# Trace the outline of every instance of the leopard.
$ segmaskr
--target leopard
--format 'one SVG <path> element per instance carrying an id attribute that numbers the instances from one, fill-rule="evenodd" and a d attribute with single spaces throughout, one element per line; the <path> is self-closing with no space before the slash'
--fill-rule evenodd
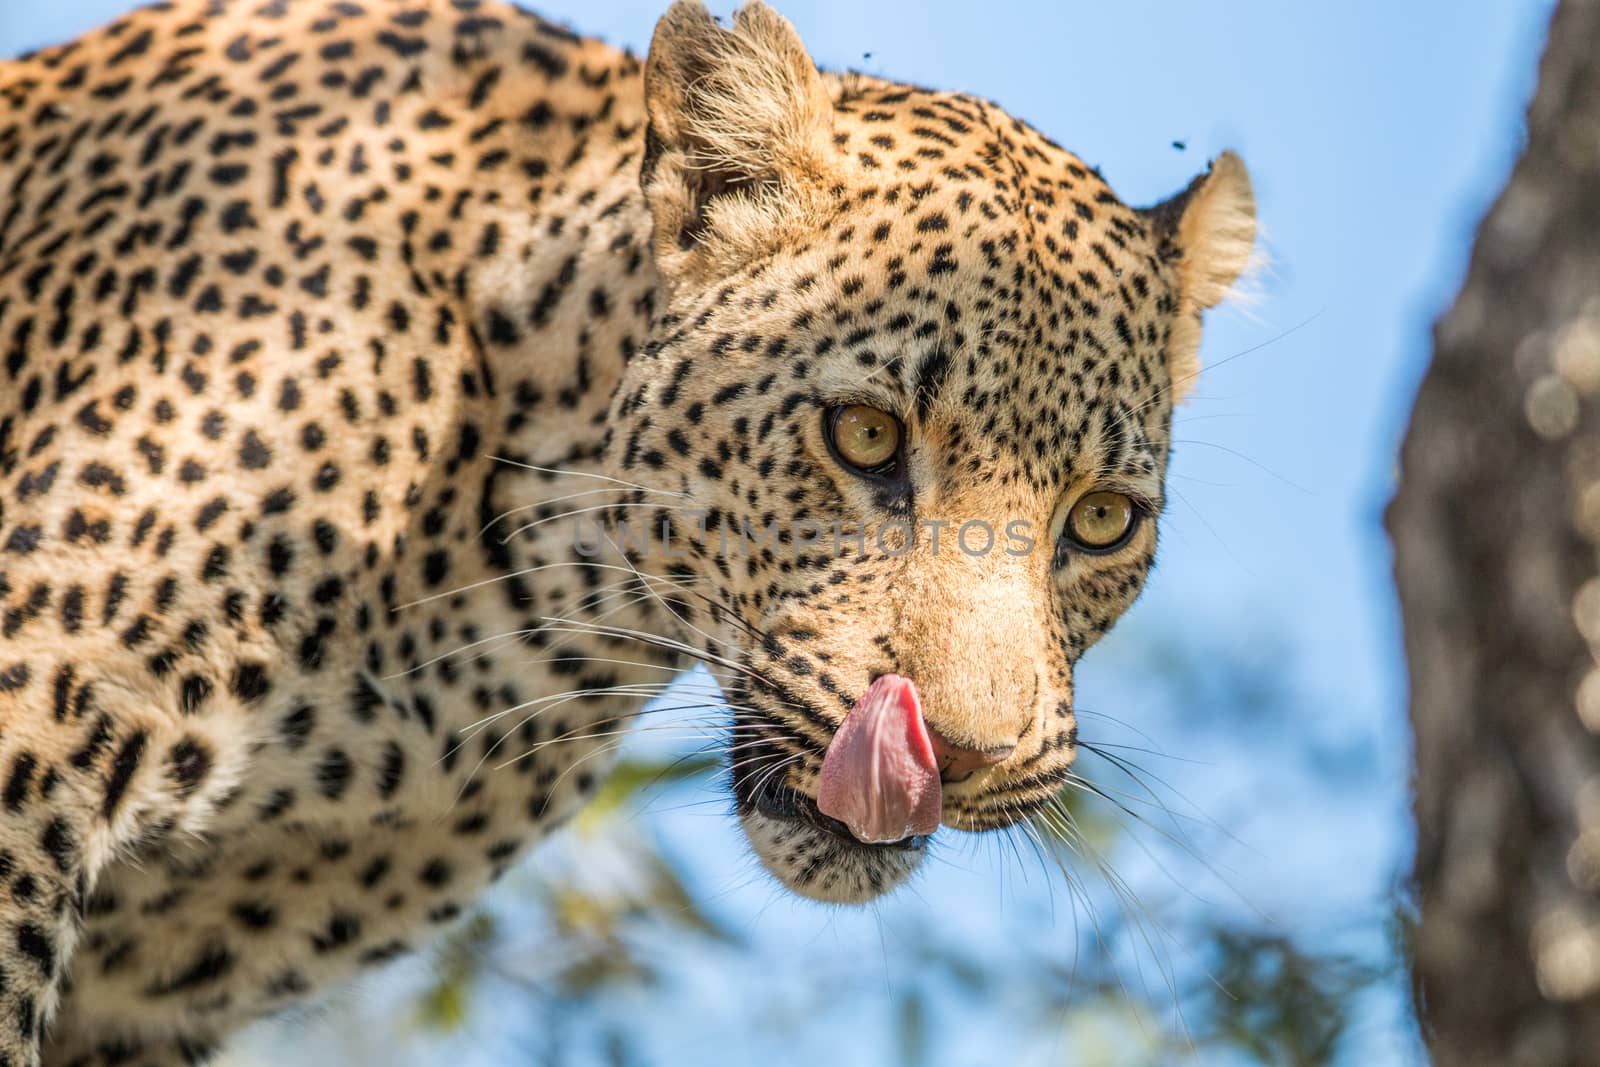
<path id="1" fill-rule="evenodd" d="M 0 1067 L 165 1067 L 206 1062 L 239 1030 L 433 942 L 603 786 L 634 720 L 657 714 L 683 668 L 703 664 L 717 691 L 683 698 L 720 737 L 730 809 L 758 861 L 790 892 L 835 906 L 867 903 L 911 879 L 936 835 L 999 831 L 1037 814 L 1066 782 L 1079 747 L 1073 697 L 1075 664 L 1138 597 L 1155 559 L 1174 409 L 1198 375 L 1202 314 L 1226 298 L 1253 258 L 1257 211 L 1246 166 L 1230 151 L 1163 203 L 1128 207 L 1095 168 L 986 99 L 817 66 L 789 21 L 755 0 L 724 21 L 683 0 L 662 15 L 644 59 L 497 0 L 167 0 L 0 68 Z M 843 818 L 828 792 L 916 809 Z M 887 796 L 848 776 L 901 774 Z M 858 730 L 868 693 L 889 709 Z"/>

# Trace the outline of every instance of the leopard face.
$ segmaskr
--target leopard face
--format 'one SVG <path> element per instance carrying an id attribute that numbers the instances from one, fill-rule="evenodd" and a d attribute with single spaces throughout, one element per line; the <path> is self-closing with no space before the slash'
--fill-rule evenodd
<path id="1" fill-rule="evenodd" d="M 1033 813 L 1061 787 L 1076 754 L 1073 665 L 1139 595 L 1154 558 L 1174 403 L 1195 375 L 1199 311 L 1217 302 L 1246 263 L 1255 229 L 1249 178 L 1230 154 L 1178 197 L 1151 210 L 1131 210 L 1080 160 L 983 100 L 856 77 L 820 77 L 786 21 L 752 4 L 725 30 L 696 6 L 678 4 L 659 25 L 646 70 L 647 140 L 644 187 L 670 303 L 644 353 L 630 364 L 613 405 L 608 456 L 614 475 L 642 488 L 629 503 L 666 513 L 658 526 L 680 548 L 670 573 L 700 592 L 677 599 L 678 613 L 730 696 L 732 788 L 743 827 L 760 860 L 795 892 L 829 901 L 866 901 L 905 879 L 921 858 L 924 837 L 864 845 L 817 809 L 819 769 L 833 733 L 872 680 L 893 672 L 915 681 L 943 777 L 942 823 L 965 832 L 1005 827 Z"/>

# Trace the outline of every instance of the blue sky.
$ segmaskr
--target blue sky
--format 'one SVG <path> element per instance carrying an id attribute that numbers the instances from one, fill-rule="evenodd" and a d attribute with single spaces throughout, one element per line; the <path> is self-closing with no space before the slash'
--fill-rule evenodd
<path id="1" fill-rule="evenodd" d="M 1246 738 L 1189 735 L 1183 716 L 1161 723 L 1163 748 L 1186 756 L 1202 752 L 1210 772 L 1190 778 L 1186 794 L 1243 841 L 1229 866 L 1251 885 L 1252 904 L 1286 919 L 1317 911 L 1309 885 L 1336 901 L 1381 900 L 1407 858 L 1405 682 L 1380 511 L 1391 490 L 1396 444 L 1428 351 L 1429 328 L 1460 282 L 1474 225 L 1511 165 L 1551 0 L 1429 0 L 1425 2 L 1234 0 L 1201 5 L 1158 0 L 952 3 L 947 0 L 784 0 L 776 5 L 794 21 L 818 62 L 990 97 L 1098 167 L 1127 202 L 1147 204 L 1178 190 L 1222 148 L 1238 149 L 1254 174 L 1267 259 L 1247 304 L 1211 315 L 1203 356 L 1210 369 L 1180 416 L 1162 563 L 1145 597 L 1111 641 L 1085 661 L 1081 700 L 1139 723 L 1140 654 L 1149 641 L 1220 635 L 1271 654 L 1315 715 L 1276 727 L 1358 768 L 1362 787 L 1330 806 L 1297 790 L 1296 763 L 1264 767 Z M 0 55 L 65 38 L 123 9 L 115 0 L 57 0 L 48 6 L 0 0 Z M 662 5 L 654 0 L 552 0 L 540 11 L 642 51 Z M 1360 1063 L 1404 1062 L 1393 1014 L 1375 1020 Z M 793 930 L 846 937 L 839 924 L 795 913 Z M 758 894 L 764 916 L 783 911 Z M 711 851 L 697 864 L 731 863 Z"/>

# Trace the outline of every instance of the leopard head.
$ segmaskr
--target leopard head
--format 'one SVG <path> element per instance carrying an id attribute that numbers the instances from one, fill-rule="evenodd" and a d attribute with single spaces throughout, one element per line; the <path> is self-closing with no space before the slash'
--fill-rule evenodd
<path id="1" fill-rule="evenodd" d="M 712 666 L 728 698 L 733 791 L 744 830 L 761 861 L 795 892 L 827 901 L 867 901 L 904 879 L 921 859 L 926 832 L 871 842 L 818 806 L 830 746 L 875 680 L 893 676 L 912 683 L 916 737 L 887 743 L 937 770 L 935 822 L 962 832 L 1003 828 L 1034 813 L 1062 787 L 1076 754 L 1073 666 L 1140 594 L 1155 555 L 1173 407 L 1196 376 L 1201 312 L 1219 302 L 1248 262 L 1255 233 L 1252 189 L 1244 165 L 1228 152 L 1175 198 L 1148 210 L 1127 208 L 1092 168 L 994 105 L 965 95 L 818 71 L 791 25 L 763 4 L 750 3 L 724 28 L 697 3 L 677 2 L 658 25 L 646 65 L 648 127 L 641 183 L 653 224 L 653 256 L 669 291 L 647 347 L 632 360 L 613 404 L 610 473 L 663 501 L 676 551 L 653 565 L 672 582 L 683 634 Z"/>

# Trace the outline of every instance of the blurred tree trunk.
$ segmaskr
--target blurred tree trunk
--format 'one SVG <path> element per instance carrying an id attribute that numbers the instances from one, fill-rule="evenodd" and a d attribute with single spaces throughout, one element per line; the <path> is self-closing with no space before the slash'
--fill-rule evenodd
<path id="1" fill-rule="evenodd" d="M 1479 231 L 1464 289 L 1435 330 L 1435 355 L 1419 391 L 1403 448 L 1400 487 L 1388 514 L 1411 678 L 1411 715 L 1415 738 L 1416 882 L 1421 921 L 1413 932 L 1413 976 L 1425 1033 L 1436 1064 L 1508 1067 L 1600 1064 L 1600 568 L 1600 79 L 1600 0 L 1562 0 L 1554 17 L 1529 118 L 1526 151 Z"/>

